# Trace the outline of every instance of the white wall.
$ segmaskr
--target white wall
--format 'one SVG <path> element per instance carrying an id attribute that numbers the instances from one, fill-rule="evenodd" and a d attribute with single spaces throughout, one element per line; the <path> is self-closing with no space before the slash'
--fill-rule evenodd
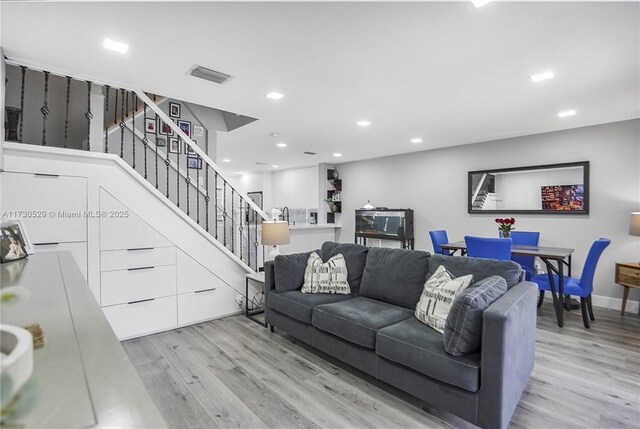
<path id="1" fill-rule="evenodd" d="M 574 248 L 573 273 L 579 277 L 588 251 L 593 241 L 602 236 L 612 240 L 612 244 L 604 252 L 596 273 L 594 294 L 606 297 L 621 298 L 623 289 L 614 283 L 615 262 L 640 260 L 640 239 L 628 235 L 630 212 L 640 210 L 640 119 L 476 144 L 434 150 L 343 164 L 339 166 L 344 184 L 342 228 L 338 236 L 339 241 L 352 242 L 354 230 L 354 210 L 368 200 L 379 206 L 415 209 L 416 248 L 432 251 L 428 230 L 433 229 L 447 229 L 450 240 L 459 240 L 468 234 L 496 236 L 495 214 L 467 214 L 467 171 L 591 160 L 590 215 L 516 215 L 516 228 L 520 230 L 536 230 L 541 232 L 540 245 Z M 594 304 L 620 306 L 616 299 L 594 298 Z M 632 290 L 630 298 L 637 301 L 640 291 Z"/>
<path id="2" fill-rule="evenodd" d="M 242 191 L 246 193 L 253 192 L 259 192 L 264 190 L 263 181 L 265 176 L 261 173 L 254 174 L 247 174 L 243 175 L 235 176 L 233 178 L 238 186 Z"/>
<path id="3" fill-rule="evenodd" d="M 271 177 L 272 187 L 272 207 L 276 207 L 280 208 L 286 206 L 292 208 L 317 208 L 318 202 L 317 190 L 318 188 L 318 166 L 305 168 L 281 171 L 272 173 Z"/>

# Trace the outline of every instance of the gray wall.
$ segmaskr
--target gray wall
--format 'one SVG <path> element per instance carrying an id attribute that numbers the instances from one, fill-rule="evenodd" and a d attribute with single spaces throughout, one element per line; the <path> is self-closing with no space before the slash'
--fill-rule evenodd
<path id="1" fill-rule="evenodd" d="M 579 276 L 592 241 L 600 237 L 610 238 L 612 243 L 602 256 L 596 273 L 595 294 L 619 299 L 622 295 L 622 288 L 614 284 L 614 262 L 640 260 L 640 239 L 628 235 L 630 212 L 640 210 L 640 120 L 627 121 L 509 139 L 421 152 L 342 164 L 338 166 L 343 180 L 343 205 L 342 228 L 338 236 L 339 241 L 352 243 L 354 230 L 354 210 L 371 200 L 374 205 L 395 208 L 411 208 L 415 210 L 416 249 L 432 251 L 428 231 L 432 229 L 447 229 L 450 240 L 461 240 L 466 235 L 497 236 L 495 215 L 467 215 L 467 172 L 472 170 L 545 164 L 587 160 L 591 161 L 590 215 L 515 215 L 517 230 L 535 230 L 541 232 L 541 245 L 574 248 L 573 267 L 575 276 Z M 629 298 L 637 301 L 640 291 L 634 290 Z M 600 305 L 615 304 L 615 301 L 603 299 Z"/>

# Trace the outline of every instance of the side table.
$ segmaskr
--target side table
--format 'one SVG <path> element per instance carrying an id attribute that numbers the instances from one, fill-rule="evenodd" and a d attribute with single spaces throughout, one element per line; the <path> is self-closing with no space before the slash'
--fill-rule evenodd
<path id="1" fill-rule="evenodd" d="M 623 300 L 621 310 L 621 315 L 624 315 L 629 292 L 629 288 L 640 288 L 640 263 L 616 263 L 615 282 L 624 287 Z"/>
<path id="2" fill-rule="evenodd" d="M 261 285 L 264 291 L 265 276 L 265 272 L 259 272 L 253 273 L 246 274 L 245 283 L 245 316 L 251 320 L 267 328 L 267 323 L 260 320 L 254 317 L 257 314 L 264 313 L 264 307 L 262 306 L 249 310 L 249 303 L 248 294 L 249 282 L 252 281 Z"/>

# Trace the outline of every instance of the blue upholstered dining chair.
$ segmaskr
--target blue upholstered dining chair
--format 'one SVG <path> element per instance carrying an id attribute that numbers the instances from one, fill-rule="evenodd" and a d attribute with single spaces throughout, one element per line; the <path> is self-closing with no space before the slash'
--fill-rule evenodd
<path id="1" fill-rule="evenodd" d="M 510 260 L 511 258 L 512 238 L 495 238 L 483 237 L 465 236 L 465 240 L 467 251 L 467 257 L 473 257 L 503 260 Z"/>
<path id="2" fill-rule="evenodd" d="M 432 241 L 434 252 L 435 253 L 441 254 L 449 256 L 452 253 L 449 250 L 443 249 L 440 246 L 449 242 L 446 230 L 433 230 L 428 232 L 430 236 Z"/>
<path id="3" fill-rule="evenodd" d="M 511 238 L 514 245 L 521 245 L 536 246 L 538 245 L 540 233 L 539 232 L 517 231 L 511 231 Z M 525 272 L 525 279 L 529 280 L 536 274 L 535 267 L 535 256 L 512 255 L 511 260 L 520 264 Z"/>
<path id="4" fill-rule="evenodd" d="M 595 320 L 592 307 L 591 296 L 593 289 L 593 281 L 596 268 L 600 256 L 611 241 L 606 238 L 600 238 L 593 243 L 588 254 L 580 279 L 572 277 L 564 276 L 564 295 L 574 295 L 580 297 L 581 311 L 584 325 L 588 330 L 590 326 L 589 319 Z M 544 295 L 544 291 L 550 290 L 549 279 L 548 274 L 541 274 L 531 278 L 531 281 L 537 283 L 541 292 L 540 303 L 541 305 Z M 558 286 L 559 277 L 554 274 L 554 285 Z M 562 300 L 565 297 L 558 297 Z"/>

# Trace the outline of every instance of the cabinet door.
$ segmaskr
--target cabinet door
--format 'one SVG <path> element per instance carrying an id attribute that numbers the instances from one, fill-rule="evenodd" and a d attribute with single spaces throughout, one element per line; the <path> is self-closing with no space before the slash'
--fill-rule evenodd
<path id="1" fill-rule="evenodd" d="M 85 216 L 87 208 L 87 178 L 64 176 L 57 176 L 26 173 L 3 173 L 2 196 L 2 212 L 23 211 L 23 215 L 17 216 L 22 220 L 33 243 L 49 243 L 82 242 L 87 240 L 87 225 Z"/>
<path id="2" fill-rule="evenodd" d="M 101 305 L 106 306 L 153 298 L 163 297 L 176 294 L 176 269 L 175 265 L 158 267 L 142 267 L 116 271 L 107 271 L 101 273 Z"/>
<path id="3" fill-rule="evenodd" d="M 76 243 L 57 243 L 37 244 L 33 246 L 36 253 L 51 251 L 70 251 L 86 280 L 87 280 L 87 244 L 84 242 L 80 242 Z"/>
<path id="4" fill-rule="evenodd" d="M 177 306 L 176 295 L 172 296 L 141 301 L 107 307 L 103 307 L 103 311 L 118 339 L 122 340 L 165 330 L 175 328 L 177 324 Z"/>
<path id="5" fill-rule="evenodd" d="M 193 291 L 224 287 L 228 285 L 206 268 L 182 251 L 178 249 L 177 260 L 177 294 Z"/>
<path id="6" fill-rule="evenodd" d="M 125 206 L 104 190 L 100 191 L 100 210 L 109 213 L 127 213 L 127 217 L 115 217 L 109 216 L 100 218 L 100 250 L 116 250 L 138 248 L 145 248 L 168 247 L 173 245 L 170 241 Z"/>
<path id="7" fill-rule="evenodd" d="M 215 318 L 226 316 L 234 313 L 238 311 L 238 307 L 235 301 L 236 294 L 235 290 L 228 286 L 224 286 L 178 295 L 178 325 L 186 325 L 196 323 Z"/>

